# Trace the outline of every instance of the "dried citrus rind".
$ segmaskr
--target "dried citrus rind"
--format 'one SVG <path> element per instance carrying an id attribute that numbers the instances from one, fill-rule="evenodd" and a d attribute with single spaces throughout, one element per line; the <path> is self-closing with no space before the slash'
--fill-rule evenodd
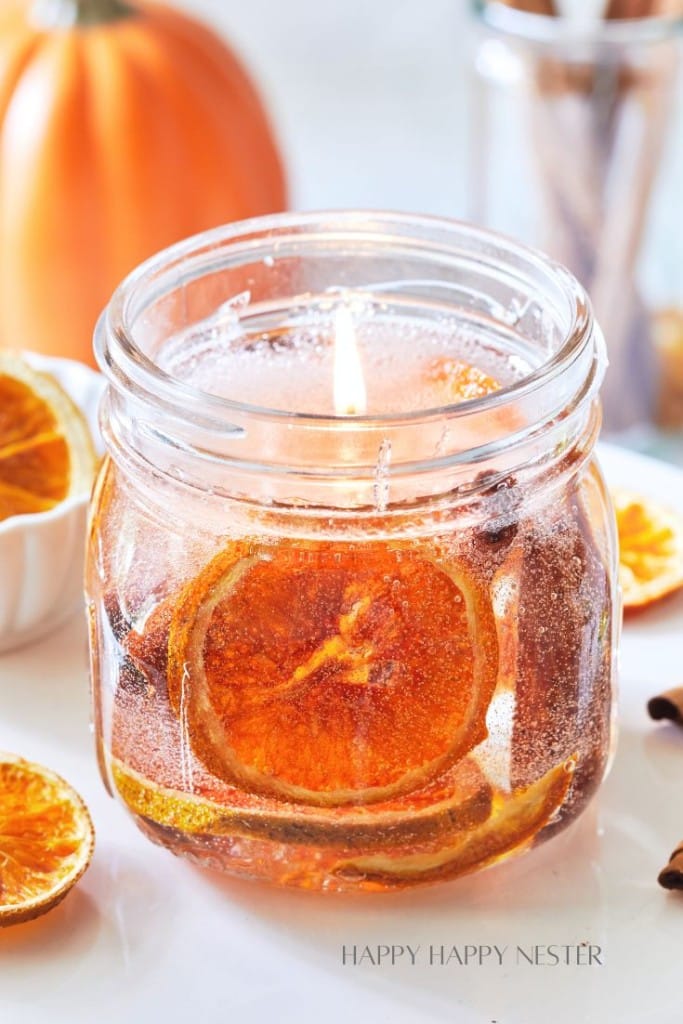
<path id="1" fill-rule="evenodd" d="M 346 808 L 325 812 L 321 809 L 298 810 L 294 817 L 291 810 L 262 809 L 241 807 L 232 809 L 203 797 L 157 785 L 117 759 L 111 758 L 111 773 L 116 789 L 130 811 L 157 824 L 191 834 L 245 836 L 295 844 L 368 850 L 390 846 L 429 842 L 442 836 L 468 829 L 487 820 L 492 809 L 492 788 L 473 759 L 464 759 L 444 777 L 415 795 L 411 794 L 389 804 L 357 809 Z"/>
<path id="2" fill-rule="evenodd" d="M 427 368 L 426 380 L 437 382 L 450 398 L 457 402 L 480 398 L 499 390 L 501 386 L 499 382 L 486 374 L 476 366 L 453 357 L 442 356 L 433 360 Z"/>
<path id="3" fill-rule="evenodd" d="M 650 499 L 619 489 L 611 491 L 616 513 L 619 542 L 619 578 L 626 610 L 644 607 L 683 587 L 683 516 Z"/>
<path id="4" fill-rule="evenodd" d="M 396 855 L 381 853 L 350 859 L 338 864 L 333 874 L 340 878 L 361 882 L 365 886 L 382 888 L 412 884 L 434 882 L 457 877 L 490 865 L 513 850 L 519 849 L 530 843 L 560 808 L 569 790 L 576 761 L 571 758 L 549 770 L 542 778 L 509 794 L 499 792 L 494 796 L 492 812 L 486 822 L 462 834 L 456 842 L 436 849 Z"/>
<path id="5" fill-rule="evenodd" d="M 82 799 L 67 782 L 50 770 L 12 755 L 0 753 L 0 927 L 16 924 L 36 918 L 54 908 L 68 893 L 89 865 L 94 847 L 94 831 L 88 811 Z"/>
<path id="6" fill-rule="evenodd" d="M 485 717 L 496 683 L 497 645 L 495 622 L 487 589 L 461 568 L 436 563 L 406 547 L 372 544 L 262 545 L 242 542 L 228 546 L 179 595 L 170 625 L 168 652 L 168 689 L 171 703 L 183 723 L 193 752 L 213 774 L 238 786 L 292 802 L 330 806 L 382 802 L 421 787 L 469 752 L 487 736 Z"/>
<path id="7" fill-rule="evenodd" d="M 68 497 L 87 492 L 92 482 L 96 460 L 92 439 L 83 415 L 53 376 L 34 370 L 18 353 L 0 349 L 0 521 L 15 515 L 44 512 Z"/>

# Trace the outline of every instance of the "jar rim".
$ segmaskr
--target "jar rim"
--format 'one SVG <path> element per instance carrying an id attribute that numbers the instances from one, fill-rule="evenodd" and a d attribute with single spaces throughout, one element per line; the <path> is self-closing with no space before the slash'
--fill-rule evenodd
<path id="1" fill-rule="evenodd" d="M 563 373 L 592 339 L 594 323 L 590 301 L 584 289 L 566 268 L 534 249 L 498 233 L 454 219 L 428 215 L 386 211 L 332 210 L 275 214 L 226 224 L 190 237 L 160 251 L 133 270 L 120 284 L 98 322 L 95 334 L 95 352 L 99 367 L 112 384 L 171 410 L 193 412 L 200 420 L 231 427 L 235 414 L 315 425 L 352 425 L 359 428 L 424 422 L 439 417 L 458 418 L 493 410 L 530 395 Z M 158 274 L 172 272 L 181 265 L 203 269 L 224 249 L 253 249 L 259 240 L 266 245 L 277 245 L 292 232 L 303 230 L 312 234 L 323 233 L 332 240 L 357 236 L 372 240 L 411 236 L 419 242 L 419 234 L 439 237 L 437 243 L 423 242 L 426 249 L 439 253 L 463 240 L 482 254 L 494 249 L 497 255 L 524 262 L 527 267 L 560 287 L 569 306 L 570 328 L 552 356 L 519 380 L 481 397 L 405 412 L 344 415 L 286 410 L 247 403 L 206 392 L 173 377 L 154 363 L 134 341 L 132 328 L 137 304 Z"/>
<path id="2" fill-rule="evenodd" d="M 323 509 L 343 506 L 381 508 L 443 494 L 471 493 L 493 475 L 537 474 L 567 451 L 585 459 L 593 448 L 599 418 L 596 397 L 606 367 L 605 346 L 584 289 L 568 271 L 544 255 L 494 232 L 450 219 L 402 213 L 348 210 L 279 214 L 230 224 L 182 241 L 146 261 L 123 282 L 100 319 L 96 332 L 96 357 L 109 382 L 99 417 L 108 449 L 122 462 L 184 481 L 194 488 L 243 495 L 243 500 L 278 501 Z M 540 349 L 541 363 L 516 382 L 479 398 L 414 411 L 343 416 L 262 408 L 201 391 L 162 370 L 134 341 L 133 325 L 160 300 L 182 294 L 185 284 L 256 265 L 270 269 L 293 257 L 314 268 L 320 253 L 339 256 L 364 284 L 364 259 L 371 268 L 398 260 L 407 268 L 428 269 L 424 280 L 399 275 L 413 306 L 452 311 L 465 328 L 485 338 L 494 328 Z M 312 293 L 288 294 L 286 302 L 308 301 Z M 433 288 L 446 290 L 449 301 L 434 298 Z"/>
<path id="3" fill-rule="evenodd" d="M 618 49 L 626 46 L 652 44 L 669 40 L 683 33 L 683 17 L 670 15 L 608 20 L 603 18 L 584 21 L 520 10 L 498 0 L 471 0 L 471 6 L 475 16 L 489 28 L 503 35 L 514 37 L 532 44 L 553 46 L 568 45 L 590 45 L 602 48 Z"/>

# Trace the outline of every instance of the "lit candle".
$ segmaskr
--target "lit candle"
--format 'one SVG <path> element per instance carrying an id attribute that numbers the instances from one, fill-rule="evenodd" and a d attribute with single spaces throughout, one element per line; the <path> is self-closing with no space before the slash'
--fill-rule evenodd
<path id="1" fill-rule="evenodd" d="M 609 748 L 613 554 L 600 477 L 588 462 L 598 419 L 594 399 L 601 372 L 600 343 L 578 285 L 538 256 L 458 224 L 350 213 L 317 220 L 315 214 L 239 226 L 159 258 L 125 285 L 101 331 L 101 362 L 111 380 L 102 416 L 111 455 L 96 491 L 88 569 L 98 736 L 108 781 L 150 837 L 200 862 L 307 888 L 376 890 L 453 878 L 521 849 L 574 816 L 602 778 Z"/>
<path id="2" fill-rule="evenodd" d="M 335 413 L 340 416 L 362 415 L 366 412 L 367 402 L 366 388 L 351 309 L 346 303 L 342 303 L 336 309 L 334 321 L 335 326 L 334 345 L 334 373 L 333 380 Z"/>

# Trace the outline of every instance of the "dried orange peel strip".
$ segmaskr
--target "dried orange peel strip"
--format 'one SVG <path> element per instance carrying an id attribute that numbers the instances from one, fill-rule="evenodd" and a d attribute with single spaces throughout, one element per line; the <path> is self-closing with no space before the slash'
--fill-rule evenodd
<path id="1" fill-rule="evenodd" d="M 491 816 L 485 823 L 466 832 L 455 843 L 431 850 L 402 855 L 376 854 L 350 859 L 337 865 L 333 873 L 338 877 L 362 882 L 369 887 L 376 885 L 382 888 L 404 884 L 434 882 L 463 875 L 493 863 L 513 850 L 522 848 L 531 842 L 562 805 L 571 784 L 575 762 L 573 757 L 549 770 L 541 779 L 510 794 L 495 794 Z"/>
<path id="2" fill-rule="evenodd" d="M 83 801 L 70 785 L 52 771 L 12 755 L 0 754 L 0 926 L 12 925 L 38 917 L 56 906 L 68 893 L 89 865 L 94 847 L 94 831 L 88 811 Z"/>
<path id="3" fill-rule="evenodd" d="M 80 411 L 55 378 L 32 368 L 19 354 L 4 350 L 0 354 L 0 521 L 14 515 L 46 511 L 68 497 L 85 493 L 89 490 L 95 470 L 96 456 L 88 427 Z"/>
<path id="4" fill-rule="evenodd" d="M 619 543 L 619 575 L 625 609 L 629 610 L 646 606 L 683 587 L 683 516 L 660 505 L 656 502 L 617 488 L 611 492 L 616 512 Z"/>
<path id="5" fill-rule="evenodd" d="M 440 781 L 425 789 L 415 798 L 411 795 L 386 805 L 374 805 L 371 809 L 299 810 L 294 820 L 290 810 L 243 808 L 230 809 L 209 799 L 160 786 L 116 759 L 112 759 L 111 770 L 116 789 L 130 811 L 157 824 L 191 834 L 245 836 L 295 844 L 366 849 L 430 842 L 442 836 L 472 828 L 488 819 L 492 806 L 492 788 L 475 762 L 466 758 Z"/>
<path id="6" fill-rule="evenodd" d="M 260 545 L 241 541 L 226 548 L 180 593 L 170 624 L 168 651 L 168 694 L 194 754 L 217 777 L 251 791 L 290 801 L 325 806 L 382 802 L 419 788 L 457 762 L 486 737 L 486 713 L 496 682 L 498 641 L 488 589 L 456 567 L 439 565 L 408 549 L 379 544 Z"/>

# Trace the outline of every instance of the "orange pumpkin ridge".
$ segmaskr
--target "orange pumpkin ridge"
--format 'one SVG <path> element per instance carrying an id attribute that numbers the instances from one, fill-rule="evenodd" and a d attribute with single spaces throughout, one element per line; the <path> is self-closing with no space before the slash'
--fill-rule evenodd
<path id="1" fill-rule="evenodd" d="M 116 0 L 63 0 L 56 25 L 39 25 L 41 6 L 21 2 L 0 13 L 0 344 L 93 362 L 92 335 L 96 320 L 118 282 L 142 260 L 179 239 L 220 224 L 283 209 L 287 200 L 282 162 L 262 103 L 240 61 L 213 31 L 184 14 L 146 3 L 125 4 Z"/>

